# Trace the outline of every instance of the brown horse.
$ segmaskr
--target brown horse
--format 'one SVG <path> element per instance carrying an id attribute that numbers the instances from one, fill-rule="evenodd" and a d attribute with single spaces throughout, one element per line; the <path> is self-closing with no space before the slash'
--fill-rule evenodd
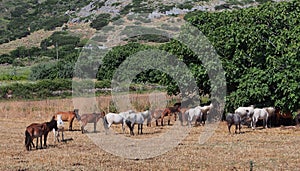
<path id="1" fill-rule="evenodd" d="M 69 131 L 72 131 L 72 126 L 74 118 L 76 117 L 76 118 L 79 122 L 80 118 L 80 117 L 78 113 L 79 110 L 78 109 L 74 109 L 74 111 L 62 112 L 63 111 L 57 112 L 54 116 L 57 121 L 57 115 L 62 115 L 62 121 L 67 121 L 69 124 Z"/>
<path id="2" fill-rule="evenodd" d="M 289 111 L 285 112 L 281 111 L 278 107 L 275 111 L 276 117 L 276 125 L 292 125 L 293 123 L 293 117 L 292 112 Z"/>
<path id="3" fill-rule="evenodd" d="M 161 126 L 163 126 L 163 120 L 165 116 L 168 116 L 168 125 L 170 125 L 170 119 L 172 114 L 174 114 L 174 120 L 176 121 L 177 116 L 177 112 L 179 112 L 179 114 L 181 114 L 180 107 L 181 106 L 177 105 L 176 106 L 165 108 L 161 115 Z"/>
<path id="4" fill-rule="evenodd" d="M 36 143 L 36 150 L 38 147 L 38 138 L 40 138 L 40 147 L 42 150 L 42 137 L 44 134 L 44 146 L 47 146 L 46 141 L 47 143 L 47 137 L 49 132 L 54 129 L 57 130 L 57 122 L 53 117 L 50 122 L 46 122 L 39 124 L 40 123 L 35 123 L 31 124 L 26 128 L 25 133 L 25 146 L 27 150 L 30 150 L 32 144 L 34 148 L 33 139 L 36 138 L 37 138 Z"/>
<path id="5" fill-rule="evenodd" d="M 100 118 L 104 118 L 105 114 L 105 112 L 103 111 L 100 113 L 84 114 L 83 113 L 80 117 L 81 125 L 81 130 L 83 134 L 85 132 L 84 128 L 87 124 L 88 123 L 94 123 L 94 132 L 96 132 L 96 125 Z"/>

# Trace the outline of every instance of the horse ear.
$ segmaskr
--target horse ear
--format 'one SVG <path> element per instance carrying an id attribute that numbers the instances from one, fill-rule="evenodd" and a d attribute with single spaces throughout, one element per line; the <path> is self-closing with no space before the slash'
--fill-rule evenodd
<path id="1" fill-rule="evenodd" d="M 55 120 L 55 115 L 54 115 L 51 120 Z"/>

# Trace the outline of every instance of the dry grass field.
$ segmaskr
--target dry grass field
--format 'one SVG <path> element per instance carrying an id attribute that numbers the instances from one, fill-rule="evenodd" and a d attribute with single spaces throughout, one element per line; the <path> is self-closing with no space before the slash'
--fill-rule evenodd
<path id="1" fill-rule="evenodd" d="M 98 133 L 92 133 L 92 123 L 87 128 L 89 134 L 82 134 L 79 130 L 80 126 L 79 122 L 75 120 L 73 124 L 74 131 L 65 131 L 65 139 L 70 140 L 66 142 L 53 142 L 54 135 L 50 133 L 48 139 L 48 148 L 28 151 L 24 148 L 24 133 L 26 126 L 33 122 L 44 122 L 50 120 L 52 114 L 59 110 L 72 110 L 73 108 L 71 99 L 64 99 L 60 100 L 52 100 L 24 102 L 9 101 L 0 103 L 0 123 L 1 134 L 0 152 L 1 156 L 0 165 L 0 170 L 250 170 L 250 163 L 252 162 L 253 170 L 300 170 L 300 130 L 287 129 L 283 130 L 279 128 L 261 129 L 261 127 L 254 131 L 249 128 L 243 127 L 242 130 L 245 133 L 234 135 L 228 135 L 226 124 L 225 122 L 221 122 L 212 136 L 203 144 L 199 144 L 199 137 L 203 131 L 204 127 L 202 126 L 193 127 L 186 137 L 175 147 L 171 150 L 159 156 L 143 160 L 134 160 L 122 158 L 109 153 L 97 146 L 87 135 L 104 135 L 100 130 Z M 113 126 L 112 130 L 121 136 L 136 139 L 145 139 L 160 135 L 173 126 L 156 127 L 153 122 L 152 127 L 144 127 L 144 135 L 129 136 L 128 129 L 124 135 L 121 131 L 120 126 Z M 103 98 L 101 104 L 107 104 L 110 102 L 106 102 Z M 138 96 L 134 97 L 138 100 Z"/>

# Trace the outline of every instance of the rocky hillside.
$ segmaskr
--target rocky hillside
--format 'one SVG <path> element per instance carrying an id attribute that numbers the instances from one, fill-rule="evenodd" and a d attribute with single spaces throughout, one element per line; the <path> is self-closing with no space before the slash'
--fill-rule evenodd
<path id="1" fill-rule="evenodd" d="M 119 18 L 127 15 L 139 13 L 147 14 L 147 17 L 151 18 L 165 16 L 172 16 L 180 14 L 184 14 L 190 11 L 198 10 L 209 11 L 241 8 L 269 1 L 271 0 L 191 0 L 187 1 L 179 0 L 171 1 L 155 0 L 125 0 L 88 0 L 84 1 L 76 0 L 24 0 L 15 0 L 13 1 L 5 0 L 0 1 L 0 45 L 29 35 L 34 32 L 42 29 L 45 30 L 52 30 L 58 27 L 62 27 L 66 23 L 83 23 L 92 21 L 100 14 L 109 14 L 112 18 L 116 17 Z"/>

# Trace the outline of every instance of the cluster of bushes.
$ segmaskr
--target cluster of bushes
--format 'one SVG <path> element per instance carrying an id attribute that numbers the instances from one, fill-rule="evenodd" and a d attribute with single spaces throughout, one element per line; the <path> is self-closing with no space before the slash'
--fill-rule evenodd
<path id="1" fill-rule="evenodd" d="M 13 83 L 8 85 L 2 86 L 0 86 L 0 95 L 2 99 L 5 98 L 5 94 L 10 91 L 13 92 L 13 98 L 16 99 L 34 99 L 39 98 L 44 99 L 42 98 L 57 97 L 57 96 L 64 97 L 71 96 L 72 94 L 72 88 L 76 88 L 74 90 L 78 92 L 83 92 L 85 91 L 79 88 L 83 88 L 96 89 L 106 88 L 110 87 L 110 81 L 106 80 L 93 82 L 91 81 L 82 81 L 78 82 L 74 81 L 74 82 L 70 79 L 43 79 L 45 80 L 34 81 L 36 82 L 18 83 Z M 75 86 L 77 85 L 75 84 L 79 85 L 81 86 Z"/>
<path id="2" fill-rule="evenodd" d="M 75 48 L 79 46 L 81 42 L 79 37 L 69 35 L 66 31 L 58 31 L 60 32 L 55 32 L 49 37 L 41 42 L 40 47 L 35 47 L 27 48 L 23 46 L 18 47 L 14 50 L 9 53 L 11 54 L 2 54 L 0 57 L 0 64 L 8 63 L 9 64 L 13 64 L 14 60 L 18 58 L 28 58 L 32 60 L 33 61 L 42 57 L 45 56 L 55 59 L 57 58 L 57 50 L 58 52 L 59 58 L 65 58 L 69 55 L 73 53 L 78 53 L 78 52 Z"/>
<path id="3" fill-rule="evenodd" d="M 111 20 L 111 14 L 107 13 L 101 13 L 103 14 L 99 14 L 94 20 L 93 19 L 90 25 L 93 29 L 94 28 L 98 30 L 101 30 L 104 26 L 108 25 Z"/>

